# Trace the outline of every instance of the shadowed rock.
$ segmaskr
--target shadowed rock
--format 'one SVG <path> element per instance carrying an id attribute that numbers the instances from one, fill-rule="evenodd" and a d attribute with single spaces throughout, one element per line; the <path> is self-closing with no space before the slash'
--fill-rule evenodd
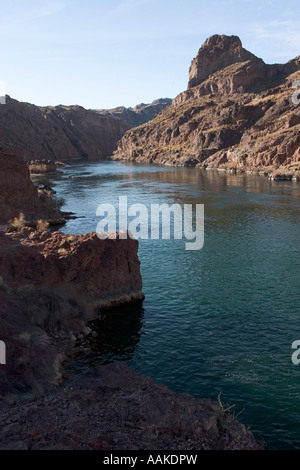
<path id="1" fill-rule="evenodd" d="M 64 222 L 64 216 L 58 209 L 50 194 L 45 191 L 38 191 L 31 180 L 28 167 L 22 159 L 12 154 L 6 153 L 0 150 L 0 225 L 6 225 L 12 219 L 23 213 L 27 222 L 33 223 L 39 219 L 46 220 L 50 222 Z"/>
<path id="2" fill-rule="evenodd" d="M 6 343 L 7 353 L 7 363 L 0 371 L 0 388 L 2 394 L 19 391 L 25 392 L 38 391 L 60 382 L 64 376 L 61 364 L 67 355 L 72 355 L 73 340 L 72 334 L 81 332 L 88 321 L 96 318 L 100 310 L 144 300 L 138 255 L 138 242 L 130 238 L 126 239 L 112 238 L 109 233 L 106 239 L 100 240 L 95 233 L 74 236 L 60 233 L 39 232 L 26 228 L 16 233 L 0 233 L 0 339 Z"/>
<path id="3" fill-rule="evenodd" d="M 257 441 L 244 425 L 234 419 L 233 415 L 224 412 L 222 404 L 216 404 L 207 399 L 197 399 L 187 394 L 177 394 L 165 386 L 157 384 L 149 377 L 143 377 L 123 363 L 115 363 L 96 368 L 85 376 L 66 384 L 64 388 L 32 402 L 28 402 L 19 407 L 0 406 L 2 421 L 12 423 L 2 427 L 0 434 L 0 449 L 15 448 L 38 450 L 42 449 L 57 450 L 190 450 L 263 450 L 263 444 Z"/>

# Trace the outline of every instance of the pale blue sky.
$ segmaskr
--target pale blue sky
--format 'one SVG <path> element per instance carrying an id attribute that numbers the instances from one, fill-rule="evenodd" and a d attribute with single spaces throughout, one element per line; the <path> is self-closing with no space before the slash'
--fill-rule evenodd
<path id="1" fill-rule="evenodd" d="M 173 98 L 187 87 L 189 66 L 205 39 L 213 34 L 234 34 L 240 36 L 244 47 L 264 59 L 266 63 L 285 62 L 300 54 L 300 32 L 299 3 L 295 0 L 106 0 L 20 0 L 6 1 L 0 0 L 0 44 L 1 55 L 0 78 L 0 94 L 4 87 L 7 94 L 21 101 L 26 101 L 37 105 L 78 104 L 88 108 L 110 108 L 121 105 L 133 106 L 141 102 L 148 102 L 161 97 Z"/>

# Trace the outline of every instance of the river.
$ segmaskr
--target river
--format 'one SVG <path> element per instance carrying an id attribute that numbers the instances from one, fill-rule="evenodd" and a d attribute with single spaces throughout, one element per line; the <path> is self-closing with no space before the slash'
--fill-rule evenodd
<path id="1" fill-rule="evenodd" d="M 68 221 L 61 231 L 74 234 L 95 231 L 99 220 L 95 212 L 99 204 L 108 203 L 117 206 L 119 196 L 127 196 L 128 203 L 155 204 L 203 204 L 205 216 L 204 225 L 204 245 L 202 250 L 185 250 L 185 240 L 139 240 L 139 254 L 145 299 L 142 305 L 127 307 L 110 312 L 99 323 L 99 338 L 95 343 L 92 354 L 77 361 L 74 367 L 76 373 L 98 364 L 119 360 L 123 360 L 140 373 L 168 386 L 177 392 L 186 392 L 198 397 L 209 397 L 215 402 L 219 394 L 224 406 L 233 406 L 230 410 L 272 449 L 300 449 L 300 366 L 292 362 L 292 343 L 300 338 L 300 183 L 270 181 L 266 177 L 182 168 L 149 166 L 110 162 L 94 163 L 67 164 L 61 172 L 51 178 L 58 197 L 66 198 L 63 210 L 74 212 L 78 218 Z"/>

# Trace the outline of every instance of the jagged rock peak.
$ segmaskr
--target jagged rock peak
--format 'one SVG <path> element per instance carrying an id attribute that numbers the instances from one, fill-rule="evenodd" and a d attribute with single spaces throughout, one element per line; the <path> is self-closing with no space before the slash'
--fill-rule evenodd
<path id="1" fill-rule="evenodd" d="M 219 35 L 213 35 L 207 39 L 201 47 L 196 57 L 192 62 L 189 71 L 189 78 L 188 89 L 198 85 L 208 78 L 212 74 L 232 64 L 239 62 L 244 62 L 250 60 L 261 60 L 251 53 L 242 47 L 242 43 L 239 37 L 235 36 Z"/>

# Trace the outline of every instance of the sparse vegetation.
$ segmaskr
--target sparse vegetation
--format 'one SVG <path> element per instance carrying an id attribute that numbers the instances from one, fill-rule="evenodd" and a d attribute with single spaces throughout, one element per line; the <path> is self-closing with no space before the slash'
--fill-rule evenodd
<path id="1" fill-rule="evenodd" d="M 46 221 L 41 219 L 37 221 L 36 227 L 39 232 L 41 232 L 46 231 L 49 225 L 50 224 Z"/>
<path id="2" fill-rule="evenodd" d="M 17 217 L 16 217 L 11 221 L 9 221 L 9 229 L 13 231 L 18 231 L 22 230 L 25 227 L 26 223 L 25 216 L 23 213 L 19 213 L 21 214 Z"/>

